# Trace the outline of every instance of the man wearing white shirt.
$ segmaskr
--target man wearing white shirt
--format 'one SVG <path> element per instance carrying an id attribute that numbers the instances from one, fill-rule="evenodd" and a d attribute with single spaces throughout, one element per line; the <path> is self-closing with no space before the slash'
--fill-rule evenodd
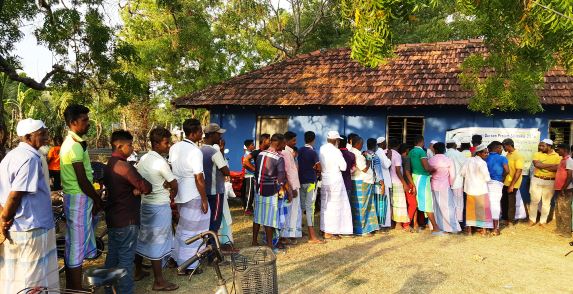
<path id="1" fill-rule="evenodd" d="M 200 122 L 195 119 L 186 119 L 183 125 L 186 138 L 184 140 L 173 145 L 170 150 L 169 157 L 173 172 L 179 184 L 179 189 L 175 201 L 178 207 L 180 217 L 175 235 L 176 241 L 174 251 L 175 260 L 179 265 L 195 254 L 201 242 L 197 241 L 188 245 L 184 243 L 187 239 L 205 231 L 209 230 L 210 218 L 208 201 L 205 190 L 205 181 L 203 171 L 203 154 L 196 144 L 202 138 L 202 130 Z M 199 264 L 194 262 L 188 269 L 195 269 Z"/>
<path id="2" fill-rule="evenodd" d="M 338 144 L 341 137 L 337 131 L 330 131 L 327 135 L 327 143 L 320 148 L 319 157 L 322 171 L 321 173 L 322 177 L 321 198 L 320 228 L 324 233 L 325 239 L 340 239 L 339 234 L 352 234 L 353 230 L 351 209 L 341 172 L 346 170 L 347 166 L 341 152 L 338 148 Z"/>
<path id="3" fill-rule="evenodd" d="M 383 212 L 385 212 L 384 221 L 380 223 L 381 227 L 391 227 L 391 220 L 390 197 L 392 194 L 392 183 L 390 170 L 391 164 L 392 153 L 387 152 L 387 143 L 385 137 L 380 137 L 376 139 L 376 143 L 378 147 L 375 153 L 380 160 L 379 171 L 375 170 L 376 176 L 376 183 L 382 181 L 384 184 L 384 196 L 379 192 L 380 198 L 385 199 L 379 205 L 384 205 Z"/>
<path id="4" fill-rule="evenodd" d="M 151 261 L 154 279 L 153 290 L 162 291 L 173 291 L 179 287 L 167 281 L 162 274 L 162 261 L 171 255 L 173 246 L 172 215 L 170 201 L 178 194 L 178 183 L 167 162 L 163 156 L 169 153 L 171 142 L 171 133 L 164 128 L 159 127 L 152 130 L 149 135 L 152 149 L 142 157 L 137 167 L 139 174 L 151 184 L 152 188 L 150 193 L 141 196 L 140 225 L 136 247 L 135 268 L 135 280 L 141 280 L 145 275 L 142 266 L 143 256 Z"/>
<path id="5" fill-rule="evenodd" d="M 435 140 L 431 140 L 428 148 L 426 152 L 427 154 L 427 158 L 429 159 L 435 155 L 435 150 L 434 152 L 433 145 L 439 142 Z"/>
<path id="6" fill-rule="evenodd" d="M 373 152 L 362 154 L 363 140 L 361 137 L 354 137 L 352 144 L 352 148 L 350 151 L 355 155 L 356 168 L 352 174 L 352 182 L 353 184 L 352 195 L 349 195 L 350 202 L 353 220 L 353 231 L 355 235 L 366 235 L 379 229 L 379 225 L 376 212 L 376 206 L 374 176 L 371 163 Z"/>
<path id="7" fill-rule="evenodd" d="M 456 215 L 458 222 L 463 222 L 464 206 L 463 186 L 464 180 L 461 174 L 461 170 L 468 158 L 461 152 L 457 150 L 457 147 L 461 145 L 458 141 L 454 139 L 446 140 L 446 146 L 447 150 L 445 155 L 453 161 L 455 169 L 455 176 L 453 184 L 451 186 L 454 195 Z"/>

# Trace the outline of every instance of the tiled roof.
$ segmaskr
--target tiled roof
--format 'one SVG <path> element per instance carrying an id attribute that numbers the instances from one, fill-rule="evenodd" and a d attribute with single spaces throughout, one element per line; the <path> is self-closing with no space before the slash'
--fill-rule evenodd
<path id="1" fill-rule="evenodd" d="M 433 43 L 398 45 L 395 56 L 391 58 L 387 64 L 375 69 L 365 67 L 350 58 L 350 49 L 346 48 L 321 50 L 297 56 L 230 79 L 223 83 L 177 98 L 174 104 L 178 107 L 204 107 L 229 105 L 248 106 L 296 106 L 319 105 L 344 106 L 411 106 L 434 105 L 466 105 L 472 93 L 463 89 L 458 78 L 462 61 L 472 53 L 487 52 L 481 40 L 465 40 Z M 544 89 L 539 92 L 542 104 L 573 105 L 573 76 L 567 76 L 563 70 L 552 70 L 546 74 Z"/>

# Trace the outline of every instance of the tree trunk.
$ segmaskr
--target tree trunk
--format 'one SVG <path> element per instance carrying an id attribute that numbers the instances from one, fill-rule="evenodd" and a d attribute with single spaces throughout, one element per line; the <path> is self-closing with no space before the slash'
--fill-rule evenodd
<path id="1" fill-rule="evenodd" d="M 6 144 L 8 136 L 8 127 L 7 129 L 4 113 L 4 103 L 3 96 L 4 95 L 0 96 L 0 161 L 3 159 L 6 154 Z"/>

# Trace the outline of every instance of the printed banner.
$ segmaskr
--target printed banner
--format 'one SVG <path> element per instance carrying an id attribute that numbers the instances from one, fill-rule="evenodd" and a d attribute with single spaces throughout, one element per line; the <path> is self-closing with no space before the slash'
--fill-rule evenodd
<path id="1" fill-rule="evenodd" d="M 472 127 L 468 128 L 461 128 L 452 130 L 446 132 L 446 140 L 452 139 L 456 139 L 460 142 L 469 143 L 473 135 L 481 135 L 483 139 L 482 143 L 487 145 L 493 141 L 497 141 L 502 142 L 505 138 L 510 138 L 514 141 L 515 147 L 523 156 L 525 160 L 525 167 L 523 172 L 524 176 L 528 174 L 534 152 L 537 152 L 537 147 L 540 140 L 540 131 L 535 128 L 489 128 Z"/>

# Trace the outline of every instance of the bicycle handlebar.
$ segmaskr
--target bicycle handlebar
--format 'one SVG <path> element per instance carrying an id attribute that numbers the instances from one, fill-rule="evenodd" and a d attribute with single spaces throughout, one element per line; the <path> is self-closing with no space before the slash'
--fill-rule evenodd
<path id="1" fill-rule="evenodd" d="M 214 250 L 212 245 L 208 245 L 203 249 L 196 253 L 196 255 L 190 258 L 183 263 L 177 268 L 178 272 L 183 272 L 192 264 L 204 257 Z"/>
<path id="2" fill-rule="evenodd" d="M 215 232 L 211 231 L 206 231 L 188 239 L 185 242 L 185 244 L 189 245 L 201 239 L 207 241 L 211 238 L 214 242 L 208 245 L 203 249 L 197 252 L 195 256 L 192 257 L 183 263 L 178 267 L 178 271 L 181 272 L 186 270 L 188 266 L 199 260 L 203 258 L 212 252 L 217 256 L 219 260 L 223 260 L 223 255 L 220 248 L 221 248 L 218 236 Z"/>

